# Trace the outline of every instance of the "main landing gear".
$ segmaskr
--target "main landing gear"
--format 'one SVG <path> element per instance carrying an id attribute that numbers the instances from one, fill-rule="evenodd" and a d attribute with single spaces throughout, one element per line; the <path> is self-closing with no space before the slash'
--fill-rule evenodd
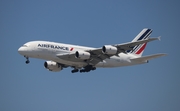
<path id="1" fill-rule="evenodd" d="M 75 69 L 70 72 L 75 73 L 79 71 L 78 69 Z"/>
<path id="2" fill-rule="evenodd" d="M 80 71 L 80 73 L 86 72 L 90 72 L 92 70 L 96 70 L 96 67 L 95 67 L 91 65 L 88 65 L 86 66 L 82 69 L 81 70 L 75 69 L 70 72 L 75 73 Z"/>
<path id="3" fill-rule="evenodd" d="M 29 58 L 30 57 L 24 56 L 26 59 L 25 63 L 28 64 L 30 63 Z"/>

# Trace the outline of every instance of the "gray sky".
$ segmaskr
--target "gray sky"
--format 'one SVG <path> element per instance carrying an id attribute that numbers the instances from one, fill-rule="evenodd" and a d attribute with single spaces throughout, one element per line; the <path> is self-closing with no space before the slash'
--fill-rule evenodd
<path id="1" fill-rule="evenodd" d="M 180 24 L 179 1 L 177 0 L 167 2 L 157 0 L 156 2 L 139 0 L 133 1 L 124 1 L 112 0 L 93 1 L 81 0 L 77 1 L 43 0 L 0 0 L 0 52 L 1 50 L 0 59 L 0 110 L 3 111 L 48 111 L 52 110 L 55 111 L 59 110 L 64 111 L 121 111 L 180 111 L 180 81 L 179 68 L 180 64 L 179 41 L 179 28 Z M 153 28 L 152 37 L 162 36 L 160 41 L 155 41 L 148 44 L 143 55 L 148 55 L 158 53 L 167 53 L 167 56 L 152 60 L 148 64 L 126 67 L 116 68 L 98 69 L 89 73 L 78 74 L 72 74 L 70 68 L 65 69 L 57 73 L 50 72 L 43 68 L 43 64 L 45 60 L 30 59 L 31 63 L 27 65 L 25 63 L 25 58 L 18 54 L 17 49 L 26 42 L 34 40 L 44 40 L 74 44 L 95 47 L 100 47 L 107 44 L 114 44 L 128 42 L 132 40 L 143 28 Z"/>

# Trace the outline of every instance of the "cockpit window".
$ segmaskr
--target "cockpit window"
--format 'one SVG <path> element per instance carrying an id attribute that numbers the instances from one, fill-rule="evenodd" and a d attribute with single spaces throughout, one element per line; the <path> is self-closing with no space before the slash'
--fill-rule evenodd
<path id="1" fill-rule="evenodd" d="M 25 43 L 22 47 L 28 47 Z"/>
<path id="2" fill-rule="evenodd" d="M 27 45 L 23 45 L 22 47 L 27 47 Z"/>

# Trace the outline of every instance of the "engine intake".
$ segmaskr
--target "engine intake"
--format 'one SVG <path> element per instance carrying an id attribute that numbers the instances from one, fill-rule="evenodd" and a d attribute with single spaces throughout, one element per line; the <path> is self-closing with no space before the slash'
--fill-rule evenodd
<path id="1" fill-rule="evenodd" d="M 57 72 L 62 70 L 62 66 L 56 62 L 52 61 L 47 61 L 45 62 L 44 63 L 44 67 L 50 71 Z"/>
<path id="2" fill-rule="evenodd" d="M 104 45 L 102 48 L 102 53 L 105 54 L 116 54 L 117 52 L 117 48 L 113 46 L 109 45 Z"/>
<path id="3" fill-rule="evenodd" d="M 76 51 L 75 56 L 75 57 L 83 60 L 91 58 L 90 57 L 90 53 L 89 52 L 81 51 Z"/>

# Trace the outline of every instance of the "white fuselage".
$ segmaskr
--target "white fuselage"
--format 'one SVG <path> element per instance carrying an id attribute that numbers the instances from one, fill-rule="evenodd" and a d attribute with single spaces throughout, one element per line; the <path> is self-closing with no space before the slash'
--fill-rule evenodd
<path id="1" fill-rule="evenodd" d="M 77 51 L 82 51 L 95 49 L 95 48 L 79 46 L 75 45 L 65 44 L 52 42 L 44 41 L 31 41 L 33 42 L 29 42 L 20 47 L 18 50 L 21 55 L 33 58 L 35 58 L 47 60 L 51 60 L 68 66 L 81 67 L 88 65 L 87 63 L 83 61 L 84 62 L 75 62 L 61 59 L 58 57 L 56 56 L 59 54 L 75 53 Z M 121 53 L 117 55 L 119 56 L 113 56 L 98 63 L 95 67 L 117 67 L 134 65 L 139 64 L 145 63 L 146 62 L 131 61 L 131 59 L 139 57 L 129 53 L 125 54 L 126 53 Z M 78 59 L 77 57 L 76 59 Z"/>

